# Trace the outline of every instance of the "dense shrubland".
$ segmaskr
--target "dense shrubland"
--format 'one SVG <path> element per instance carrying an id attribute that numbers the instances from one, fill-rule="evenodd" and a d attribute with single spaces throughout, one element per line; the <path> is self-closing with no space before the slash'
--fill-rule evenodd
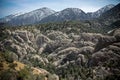
<path id="1" fill-rule="evenodd" d="M 120 66 L 119 67 L 120 59 L 119 61 L 120 50 L 119 29 L 114 29 L 104 26 L 101 28 L 96 22 L 91 20 L 92 21 L 85 21 L 81 22 L 77 21 L 67 21 L 59 23 L 53 23 L 41 24 L 15 27 L 3 26 L 5 27 L 0 27 L 0 51 L 1 49 L 0 58 L 0 70 L 0 79 L 5 80 L 17 80 L 15 79 L 22 80 L 43 80 L 46 78 L 49 80 L 102 80 L 119 80 L 120 74 L 119 70 Z M 43 69 L 47 70 L 50 74 L 46 74 L 34 75 L 31 67 L 36 67 L 39 69 Z M 17 61 L 24 63 L 30 67 L 25 67 L 19 71 L 18 72 L 15 68 L 17 65 L 12 62 Z M 4 69 L 3 70 L 4 62 L 7 62 L 8 66 Z M 108 33 L 105 33 L 109 31 L 109 30 L 113 30 Z M 117 24 L 116 22 L 115 25 Z"/>

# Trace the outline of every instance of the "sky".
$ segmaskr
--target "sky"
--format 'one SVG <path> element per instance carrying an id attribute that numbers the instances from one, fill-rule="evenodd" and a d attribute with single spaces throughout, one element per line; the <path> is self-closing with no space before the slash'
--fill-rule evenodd
<path id="1" fill-rule="evenodd" d="M 79 8 L 86 12 L 92 12 L 96 11 L 102 7 L 104 7 L 106 5 L 111 4 L 115 4 L 115 5 L 119 3 L 120 3 L 120 0 L 0 0 L 0 18 L 4 18 L 2 17 L 13 14 L 19 13 L 23 12 L 22 13 L 30 12 L 30 11 L 44 7 L 47 7 L 52 9 L 56 11 L 59 11 L 69 7 L 70 8 Z"/>

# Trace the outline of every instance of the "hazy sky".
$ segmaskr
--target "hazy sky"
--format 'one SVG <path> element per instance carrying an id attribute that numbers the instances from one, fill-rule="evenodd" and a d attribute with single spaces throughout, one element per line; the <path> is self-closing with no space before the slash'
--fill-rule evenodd
<path id="1" fill-rule="evenodd" d="M 119 3 L 120 3 L 120 0 L 0 0 L 0 12 L 1 10 L 0 14 L 0 18 L 8 15 L 17 13 L 22 12 L 28 12 L 33 10 L 38 9 L 42 7 L 48 7 L 54 10 L 59 11 L 69 7 L 79 8 L 86 12 L 91 12 L 95 11 L 104 6 L 110 4 L 115 4 L 115 5 Z"/>

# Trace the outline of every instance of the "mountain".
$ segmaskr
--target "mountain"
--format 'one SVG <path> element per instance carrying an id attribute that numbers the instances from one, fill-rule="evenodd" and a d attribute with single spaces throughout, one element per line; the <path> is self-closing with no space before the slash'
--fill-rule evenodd
<path id="1" fill-rule="evenodd" d="M 88 18 L 92 19 L 90 18 L 96 18 L 100 17 L 100 15 L 114 7 L 116 5 L 110 4 L 108 5 L 107 5 L 102 8 L 101 8 L 95 12 L 93 12 L 87 13 L 88 17 Z"/>
<path id="2" fill-rule="evenodd" d="M 0 22 L 7 22 L 18 16 L 24 14 L 22 12 L 20 13 L 12 14 L 0 19 Z"/>
<path id="3" fill-rule="evenodd" d="M 80 9 L 78 8 L 67 8 L 61 11 L 57 12 L 54 12 L 56 11 L 50 9 L 46 7 L 41 8 L 24 14 L 19 14 L 11 15 L 1 19 L 0 22 L 5 23 L 12 25 L 26 25 L 40 23 L 55 22 L 68 21 L 79 20 L 77 21 L 82 20 L 90 20 L 95 18 L 99 18 L 99 16 L 100 16 L 107 11 L 114 7 L 115 6 L 111 4 L 109 5 L 108 5 L 102 8 L 95 12 L 86 13 Z"/>
<path id="4" fill-rule="evenodd" d="M 23 14 L 13 18 L 7 22 L 10 24 L 15 25 L 21 25 L 34 24 L 34 23 L 39 21 L 44 18 L 47 17 L 47 16 L 52 14 L 56 12 L 55 11 L 50 9 L 46 7 L 44 7 L 39 9 Z"/>
<path id="5" fill-rule="evenodd" d="M 41 23 L 46 22 L 54 22 L 64 21 L 68 20 L 66 21 L 70 20 L 68 21 L 73 20 L 85 20 L 90 19 L 97 18 L 105 12 L 109 10 L 115 6 L 112 4 L 109 5 L 107 5 L 104 7 L 95 12 L 86 13 L 80 9 L 76 8 L 67 8 L 59 12 L 57 12 L 45 18 L 40 21 Z"/>
<path id="6" fill-rule="evenodd" d="M 120 22 L 120 3 L 111 9 L 107 11 L 100 16 L 100 20 L 102 20 L 106 22 L 107 23 L 111 23 L 115 22 L 119 20 Z"/>
<path id="7" fill-rule="evenodd" d="M 59 12 L 57 12 L 41 20 L 40 22 L 52 22 L 50 21 L 55 22 L 64 21 L 77 20 L 82 20 L 86 19 L 86 15 L 87 16 L 85 12 L 78 8 L 67 8 Z"/>

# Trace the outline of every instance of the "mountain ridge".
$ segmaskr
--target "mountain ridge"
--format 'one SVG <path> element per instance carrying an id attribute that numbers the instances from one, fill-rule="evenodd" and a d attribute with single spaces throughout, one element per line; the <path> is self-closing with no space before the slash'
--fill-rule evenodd
<path id="1" fill-rule="evenodd" d="M 55 21 L 56 22 L 63 21 L 67 20 L 65 21 L 70 20 L 76 20 L 85 19 L 87 15 L 86 14 L 85 12 L 78 8 L 67 8 L 63 10 L 55 13 L 51 15 L 49 15 L 49 16 L 45 18 L 40 21 L 41 23 L 48 22 L 52 22 L 50 21 L 54 22 Z"/>
<path id="2" fill-rule="evenodd" d="M 15 17 L 13 15 L 12 19 L 10 16 L 10 20 L 8 17 L 8 21 L 6 18 L 1 19 L 0 22 L 7 23 L 10 25 L 26 25 L 40 23 L 55 22 L 63 21 L 78 20 L 87 20 L 97 18 L 105 12 L 109 10 L 115 6 L 111 4 L 109 5 L 107 5 L 98 10 L 94 12 L 86 13 L 82 10 L 78 8 L 67 8 L 57 12 L 49 8 L 45 7 L 38 9 L 32 11 L 21 15 L 19 15 Z"/>
<path id="3" fill-rule="evenodd" d="M 110 4 L 108 5 L 107 5 L 101 8 L 94 12 L 89 12 L 87 13 L 89 17 L 90 16 L 92 18 L 96 18 L 100 17 L 100 15 L 114 7 L 116 5 Z"/>
<path id="4" fill-rule="evenodd" d="M 23 14 L 11 19 L 10 21 L 5 21 L 9 24 L 16 25 L 21 25 L 34 24 L 34 23 L 39 21 L 43 18 L 54 13 L 56 11 L 49 9 L 51 8 L 44 7 L 43 8 L 37 9 L 27 13 Z M 14 17 L 14 16 L 13 15 L 13 17 Z"/>

